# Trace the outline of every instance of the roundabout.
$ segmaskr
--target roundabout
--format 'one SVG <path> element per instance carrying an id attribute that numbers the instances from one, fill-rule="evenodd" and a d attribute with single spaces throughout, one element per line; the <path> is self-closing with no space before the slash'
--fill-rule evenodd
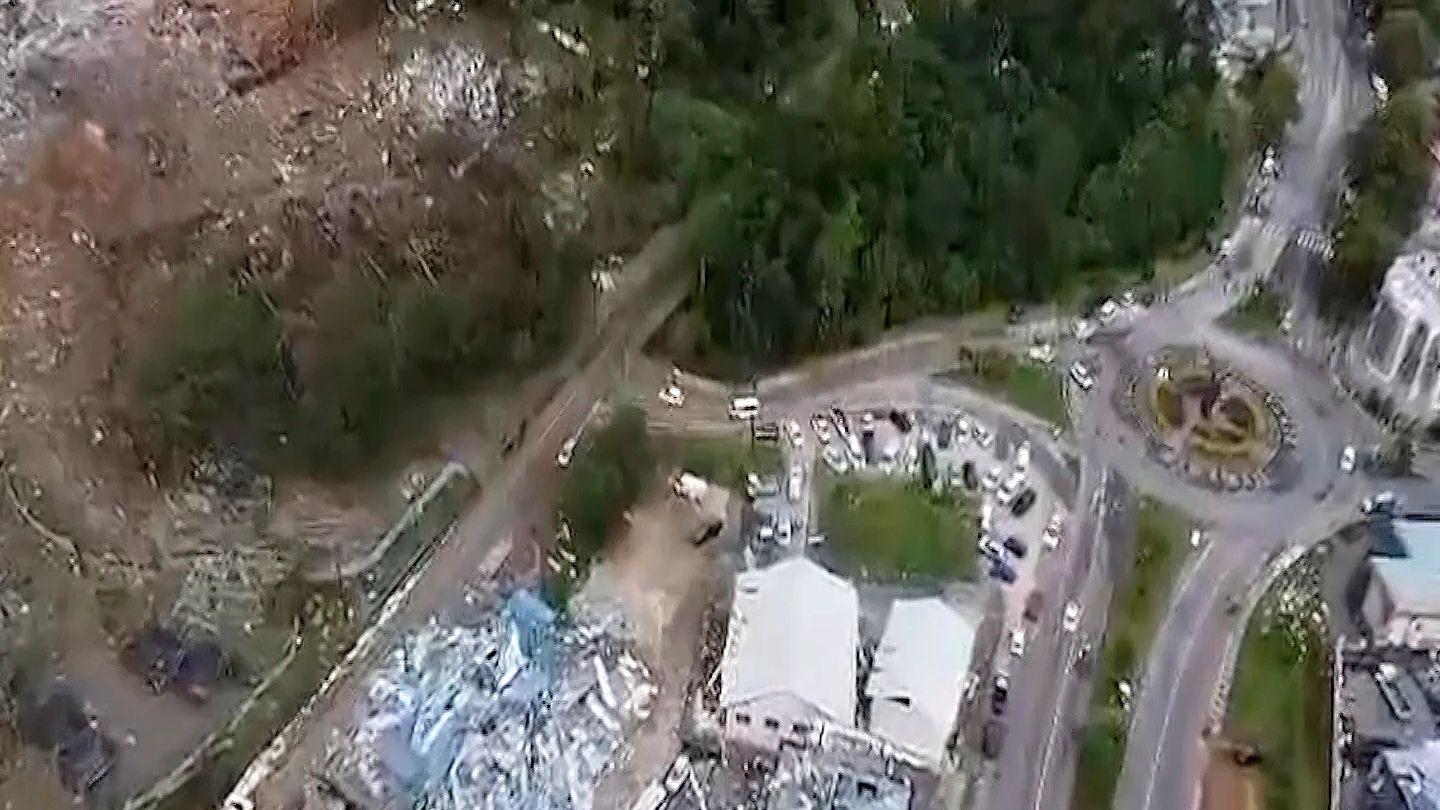
<path id="1" fill-rule="evenodd" d="M 1234 366 L 1197 347 L 1167 346 L 1156 352 L 1122 378 L 1122 412 L 1133 427 L 1141 432 L 1154 459 L 1187 481 L 1218 491 L 1236 492 L 1275 488 L 1280 477 L 1276 469 L 1283 463 L 1285 452 L 1296 446 L 1295 424 L 1280 398 Z"/>

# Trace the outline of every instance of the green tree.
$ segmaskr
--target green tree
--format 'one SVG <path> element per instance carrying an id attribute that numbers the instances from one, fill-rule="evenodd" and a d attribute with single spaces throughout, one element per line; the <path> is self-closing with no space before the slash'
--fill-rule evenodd
<path id="1" fill-rule="evenodd" d="M 1300 110 L 1298 94 L 1299 88 L 1298 79 L 1292 66 L 1285 60 L 1273 57 L 1262 61 L 1247 79 L 1251 84 L 1248 95 L 1251 108 L 1251 133 L 1255 143 L 1261 145 L 1273 145 L 1281 140 L 1287 126 L 1297 118 Z"/>
<path id="2" fill-rule="evenodd" d="M 613 530 L 624 513 L 636 503 L 654 477 L 657 459 L 648 431 L 644 410 L 634 403 L 618 406 L 605 424 L 596 431 L 588 445 L 576 449 L 562 488 L 561 510 L 571 527 L 573 549 L 582 564 L 586 564 L 604 549 Z"/>
<path id="3" fill-rule="evenodd" d="M 1401 8 L 1384 11 L 1375 33 L 1375 44 L 1380 74 L 1392 90 L 1398 90 L 1427 75 L 1434 56 L 1434 42 L 1430 30 L 1421 14 L 1415 8 Z"/>

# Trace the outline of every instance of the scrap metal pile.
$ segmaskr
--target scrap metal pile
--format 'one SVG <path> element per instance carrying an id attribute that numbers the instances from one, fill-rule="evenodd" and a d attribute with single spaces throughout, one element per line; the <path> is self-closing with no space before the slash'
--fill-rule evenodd
<path id="1" fill-rule="evenodd" d="M 583 618 L 568 625 L 529 591 L 514 593 L 472 627 L 431 625 L 405 634 L 380 670 L 370 678 L 356 734 L 343 742 L 346 762 L 333 761 L 331 770 L 346 772 L 346 782 L 364 790 L 380 806 L 422 806 L 436 810 L 591 810 L 595 784 L 622 752 L 626 733 L 648 715 L 655 689 L 646 669 L 613 627 Z"/>

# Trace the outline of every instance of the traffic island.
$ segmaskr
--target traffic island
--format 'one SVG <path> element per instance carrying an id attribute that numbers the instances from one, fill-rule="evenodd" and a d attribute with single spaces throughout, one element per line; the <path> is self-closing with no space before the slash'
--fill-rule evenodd
<path id="1" fill-rule="evenodd" d="M 1124 761 L 1132 700 L 1149 654 L 1150 645 L 1166 610 L 1174 581 L 1185 558 L 1192 521 L 1185 515 L 1157 501 L 1143 499 L 1137 509 L 1133 554 L 1112 593 L 1105 633 L 1096 656 L 1079 664 L 1094 669 L 1089 719 L 1080 732 L 1076 788 L 1072 798 L 1072 810 L 1110 810 Z"/>
<path id="2" fill-rule="evenodd" d="M 1122 411 L 1133 426 L 1140 430 L 1155 458 L 1188 481 L 1220 491 L 1235 492 L 1274 488 L 1282 452 L 1295 445 L 1294 423 L 1278 398 L 1256 381 L 1219 359 L 1196 347 L 1167 347 L 1132 372 L 1122 388 Z"/>
<path id="3" fill-rule="evenodd" d="M 1321 593 L 1321 571 L 1325 557 L 1312 553 L 1291 567 L 1274 582 L 1261 599 L 1241 642 L 1222 731 L 1210 739 L 1203 808 L 1218 810 L 1310 810 L 1329 806 L 1331 723 L 1331 680 L 1333 647 L 1328 640 L 1326 622 L 1328 614 Z"/>

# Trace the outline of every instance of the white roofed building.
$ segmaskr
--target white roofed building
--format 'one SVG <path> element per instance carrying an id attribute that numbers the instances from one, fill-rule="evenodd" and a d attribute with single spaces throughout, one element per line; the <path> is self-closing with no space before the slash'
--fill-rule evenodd
<path id="1" fill-rule="evenodd" d="M 785 743 L 801 745 L 819 723 L 854 727 L 857 702 L 858 599 L 854 586 L 807 559 L 797 557 L 737 576 L 725 652 L 721 662 L 721 708 L 727 744 L 753 754 L 774 753 Z"/>
<path id="2" fill-rule="evenodd" d="M 898 600 L 894 602 L 875 657 L 874 667 L 865 692 L 870 701 L 870 732 L 909 755 L 922 767 L 936 771 L 944 759 L 947 743 L 953 729 L 969 672 L 976 635 L 976 624 L 938 598 Z"/>

